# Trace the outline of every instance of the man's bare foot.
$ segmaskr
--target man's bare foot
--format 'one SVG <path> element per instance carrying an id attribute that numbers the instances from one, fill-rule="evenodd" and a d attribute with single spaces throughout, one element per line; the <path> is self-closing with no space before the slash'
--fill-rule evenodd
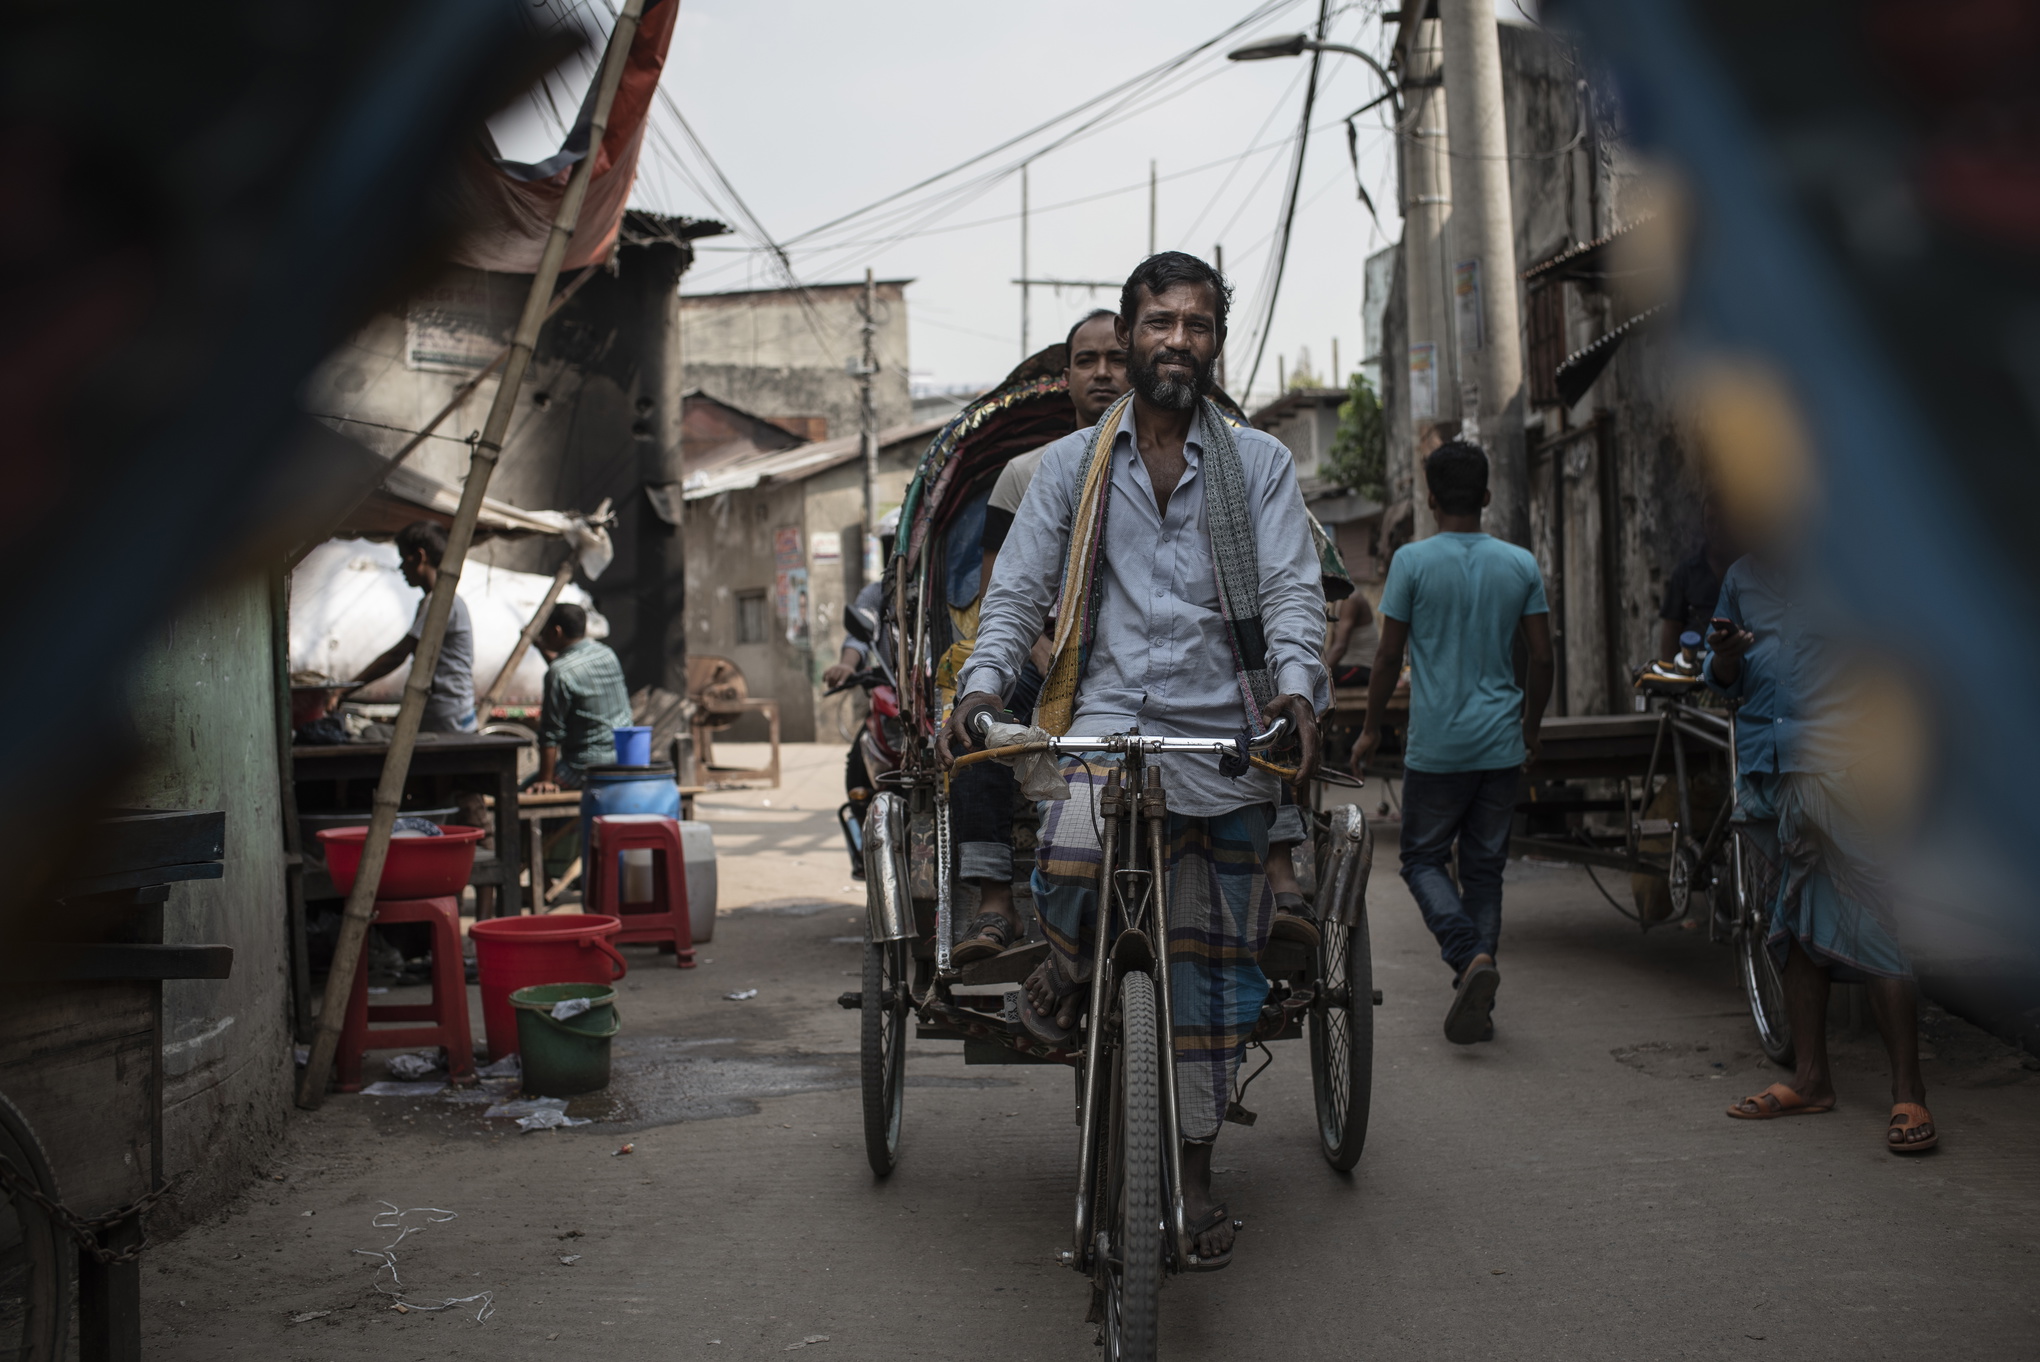
<path id="1" fill-rule="evenodd" d="M 1194 1229 L 1212 1218 L 1213 1212 L 1224 1209 L 1213 1197 L 1211 1187 L 1213 1144 L 1185 1142 L 1182 1147 L 1185 1223 Z M 1192 1249 L 1198 1258 L 1208 1260 L 1223 1257 L 1231 1251 L 1237 1235 L 1230 1214 L 1221 1214 L 1213 1224 L 1193 1236 Z"/>
<path id="2" fill-rule="evenodd" d="M 1034 1011 L 1047 1020 L 1056 1032 L 1067 1034 L 1074 1030 L 1085 1000 L 1086 992 L 1082 985 L 1065 981 L 1052 954 L 1032 972 L 1022 985 L 1025 996 Z M 1039 1023 L 1031 1023 L 1029 1029 L 1035 1029 Z"/>

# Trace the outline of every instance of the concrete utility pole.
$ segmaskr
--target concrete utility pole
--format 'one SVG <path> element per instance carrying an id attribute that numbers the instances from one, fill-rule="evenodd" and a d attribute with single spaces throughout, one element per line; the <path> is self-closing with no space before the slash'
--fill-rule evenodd
<path id="1" fill-rule="evenodd" d="M 879 555 L 878 520 L 878 436 L 872 385 L 878 368 L 875 346 L 875 290 L 873 270 L 867 266 L 860 310 L 862 346 L 860 369 L 860 441 L 863 460 L 864 582 L 877 581 L 884 570 Z M 1025 325 L 1025 310 L 1023 301 L 1023 333 Z"/>
<path id="2" fill-rule="evenodd" d="M 1426 19 L 1417 25 L 1407 51 L 1402 87 L 1406 102 L 1400 146 L 1404 188 L 1406 313 L 1408 330 L 1408 390 L 1412 441 L 1417 440 L 1426 426 L 1457 413 L 1457 363 L 1450 327 L 1447 235 L 1453 209 L 1447 164 L 1450 149 L 1445 96 L 1441 85 L 1442 49 L 1439 21 Z M 1421 463 L 1413 469 L 1414 534 L 1421 539 L 1436 532 L 1436 524 L 1428 506 Z"/>
<path id="3" fill-rule="evenodd" d="M 1520 545 L 1529 543 L 1524 420 L 1525 397 L 1506 124 L 1497 22 L 1489 0 L 1439 0 L 1444 51 L 1445 93 L 1455 146 L 1450 169 L 1455 210 L 1451 225 L 1454 320 L 1459 352 L 1462 419 L 1468 434 L 1489 451 L 1492 502 L 1485 521 L 1491 533 Z"/>
<path id="4" fill-rule="evenodd" d="M 1030 343 L 1030 283 L 1031 277 L 1029 255 L 1029 192 L 1028 167 L 1024 162 L 1021 170 L 1020 257 L 1021 314 L 1020 333 L 1022 361 L 1032 354 Z"/>
<path id="5" fill-rule="evenodd" d="M 1225 354 L 1222 345 L 1216 360 L 1215 381 L 1220 391 L 1225 389 L 1226 379 Z M 1224 255 L 1222 243 L 1214 245 L 1213 265 L 1220 277 L 1224 278 Z"/>
<path id="6" fill-rule="evenodd" d="M 1158 179 L 1156 161 L 1151 159 L 1150 166 L 1149 222 L 1148 227 L 1148 255 L 1153 256 L 1157 250 Z"/>

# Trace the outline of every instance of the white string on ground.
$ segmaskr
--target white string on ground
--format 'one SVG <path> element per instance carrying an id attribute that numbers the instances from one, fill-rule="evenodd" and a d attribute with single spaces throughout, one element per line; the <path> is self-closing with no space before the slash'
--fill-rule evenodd
<path id="1" fill-rule="evenodd" d="M 398 1237 L 380 1250 L 354 1249 L 353 1254 L 379 1259 L 381 1266 L 374 1285 L 378 1292 L 391 1298 L 405 1311 L 431 1313 L 479 1302 L 476 1323 L 482 1323 L 494 1313 L 492 1292 L 486 1291 L 460 1298 L 444 1298 L 436 1303 L 417 1302 L 408 1298 L 399 1276 L 395 1251 L 409 1235 L 422 1232 L 423 1226 L 403 1225 L 404 1218 L 415 1213 L 428 1217 L 427 1224 L 441 1224 L 457 1218 L 458 1213 L 440 1208 L 421 1207 L 402 1209 L 387 1201 L 380 1201 L 386 1210 L 375 1213 L 371 1220 L 372 1227 L 380 1229 L 399 1228 Z M 382 1270 L 389 1272 L 391 1290 L 386 1288 L 380 1279 Z"/>

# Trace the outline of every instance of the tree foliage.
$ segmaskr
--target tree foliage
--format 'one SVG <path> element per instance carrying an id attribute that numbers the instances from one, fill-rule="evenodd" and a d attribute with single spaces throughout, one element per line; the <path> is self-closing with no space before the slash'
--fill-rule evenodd
<path id="1" fill-rule="evenodd" d="M 1347 399 L 1339 408 L 1339 424 L 1326 467 L 1327 474 L 1339 485 L 1378 502 L 1386 502 L 1386 430 L 1380 401 L 1368 379 L 1357 370 L 1350 379 Z"/>

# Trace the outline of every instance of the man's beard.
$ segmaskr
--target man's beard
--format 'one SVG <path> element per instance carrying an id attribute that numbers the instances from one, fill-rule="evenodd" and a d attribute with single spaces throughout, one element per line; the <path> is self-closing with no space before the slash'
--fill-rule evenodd
<path id="1" fill-rule="evenodd" d="M 1155 351 L 1150 359 L 1144 360 L 1137 355 L 1129 355 L 1128 372 L 1131 385 L 1144 400 L 1161 409 L 1173 411 L 1189 410 L 1209 391 L 1215 360 L 1199 365 L 1190 352 L 1163 349 Z M 1165 359 L 1187 364 L 1192 368 L 1195 377 L 1188 381 L 1164 378 L 1159 371 L 1159 365 Z"/>

